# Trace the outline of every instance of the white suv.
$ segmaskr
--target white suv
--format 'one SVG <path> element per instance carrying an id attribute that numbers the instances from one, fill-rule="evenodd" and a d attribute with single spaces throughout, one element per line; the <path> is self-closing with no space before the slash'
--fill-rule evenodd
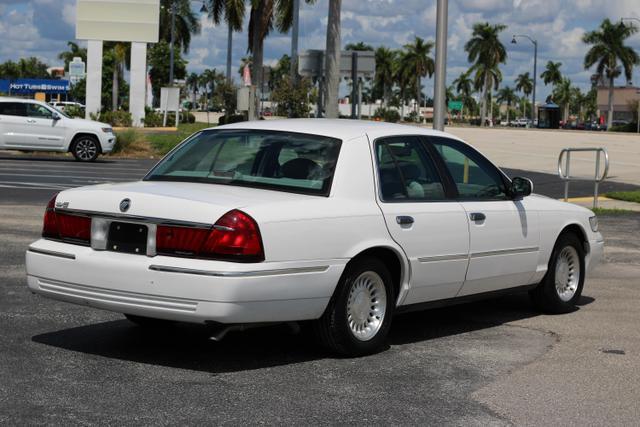
<path id="1" fill-rule="evenodd" d="M 116 137 L 111 126 L 107 124 L 89 120 L 71 118 L 62 112 L 42 102 L 32 100 L 0 97 L 0 150 L 31 150 L 44 151 L 71 152 L 78 161 L 94 161 L 100 153 L 110 153 L 115 145 Z"/>

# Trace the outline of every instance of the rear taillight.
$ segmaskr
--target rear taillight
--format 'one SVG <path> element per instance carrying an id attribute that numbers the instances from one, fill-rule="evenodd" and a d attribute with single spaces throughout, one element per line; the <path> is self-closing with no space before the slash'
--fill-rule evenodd
<path id="1" fill-rule="evenodd" d="M 264 260 L 264 252 L 259 228 L 254 219 L 244 212 L 237 210 L 232 210 L 224 215 L 209 229 L 158 225 L 156 239 L 156 250 L 158 254 L 186 256 L 211 259 L 223 259 L 244 262 L 259 262 Z"/>
<path id="2" fill-rule="evenodd" d="M 47 238 L 59 238 L 55 210 L 54 212 L 57 193 L 48 203 L 46 208 L 43 222 L 43 226 L 42 237 Z"/>
<path id="3" fill-rule="evenodd" d="M 73 215 L 61 212 L 55 210 L 55 206 L 56 194 L 49 202 L 45 212 L 42 236 L 45 238 L 67 241 L 71 243 L 90 244 L 91 228 L 91 218 L 86 216 Z"/>

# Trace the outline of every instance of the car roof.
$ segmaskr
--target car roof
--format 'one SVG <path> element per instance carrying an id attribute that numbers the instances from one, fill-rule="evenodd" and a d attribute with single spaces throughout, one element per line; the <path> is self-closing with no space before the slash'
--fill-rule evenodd
<path id="1" fill-rule="evenodd" d="M 373 139 L 378 137 L 396 135 L 420 135 L 443 136 L 458 140 L 459 138 L 447 133 L 422 127 L 375 121 L 342 119 L 280 119 L 276 120 L 264 120 L 241 122 L 220 126 L 211 129 L 235 129 L 268 130 L 312 134 L 336 138 L 345 141 L 366 135 Z"/>

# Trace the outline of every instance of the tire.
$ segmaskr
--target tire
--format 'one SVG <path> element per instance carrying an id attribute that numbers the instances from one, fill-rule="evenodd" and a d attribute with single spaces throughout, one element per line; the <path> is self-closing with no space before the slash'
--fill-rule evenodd
<path id="1" fill-rule="evenodd" d="M 77 161 L 88 162 L 95 161 L 100 153 L 100 145 L 98 140 L 93 136 L 88 135 L 84 135 L 79 137 L 74 141 L 71 151 L 73 155 Z"/>
<path id="2" fill-rule="evenodd" d="M 387 344 L 387 336 L 390 328 L 395 306 L 395 300 L 391 275 L 383 262 L 376 258 L 364 257 L 350 263 L 343 274 L 325 312 L 321 318 L 315 321 L 313 325 L 315 333 L 322 345 L 333 352 L 343 356 L 361 356 L 380 352 Z M 376 311 L 372 312 L 374 306 Z"/>
<path id="3" fill-rule="evenodd" d="M 574 233 L 565 233 L 560 235 L 554 247 L 548 266 L 548 271 L 538 286 L 529 293 L 533 303 L 539 309 L 548 313 L 559 314 L 573 311 L 582 293 L 585 275 L 585 254 L 582 242 Z"/>
<path id="4" fill-rule="evenodd" d="M 138 326 L 149 329 L 155 329 L 164 327 L 172 325 L 174 322 L 169 320 L 152 318 L 142 316 L 127 314 L 123 314 L 127 319 Z"/>

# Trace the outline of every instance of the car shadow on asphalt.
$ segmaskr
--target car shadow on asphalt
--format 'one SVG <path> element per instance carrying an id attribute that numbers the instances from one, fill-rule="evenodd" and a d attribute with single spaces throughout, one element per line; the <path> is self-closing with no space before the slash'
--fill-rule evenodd
<path id="1" fill-rule="evenodd" d="M 303 327 L 302 333 L 293 333 L 287 325 L 277 325 L 230 333 L 220 342 L 210 341 L 211 329 L 197 325 L 178 324 L 159 330 L 147 329 L 137 326 L 126 320 L 115 320 L 35 335 L 32 340 L 37 343 L 71 351 L 95 355 L 111 359 L 207 372 L 213 374 L 252 370 L 335 357 L 317 346 L 309 330 Z M 514 321 L 541 315 L 533 309 L 526 295 L 512 295 L 496 299 L 400 315 L 394 319 L 389 339 L 390 346 L 423 342 L 494 327 Z M 595 301 L 591 297 L 583 296 L 576 310 Z"/>

